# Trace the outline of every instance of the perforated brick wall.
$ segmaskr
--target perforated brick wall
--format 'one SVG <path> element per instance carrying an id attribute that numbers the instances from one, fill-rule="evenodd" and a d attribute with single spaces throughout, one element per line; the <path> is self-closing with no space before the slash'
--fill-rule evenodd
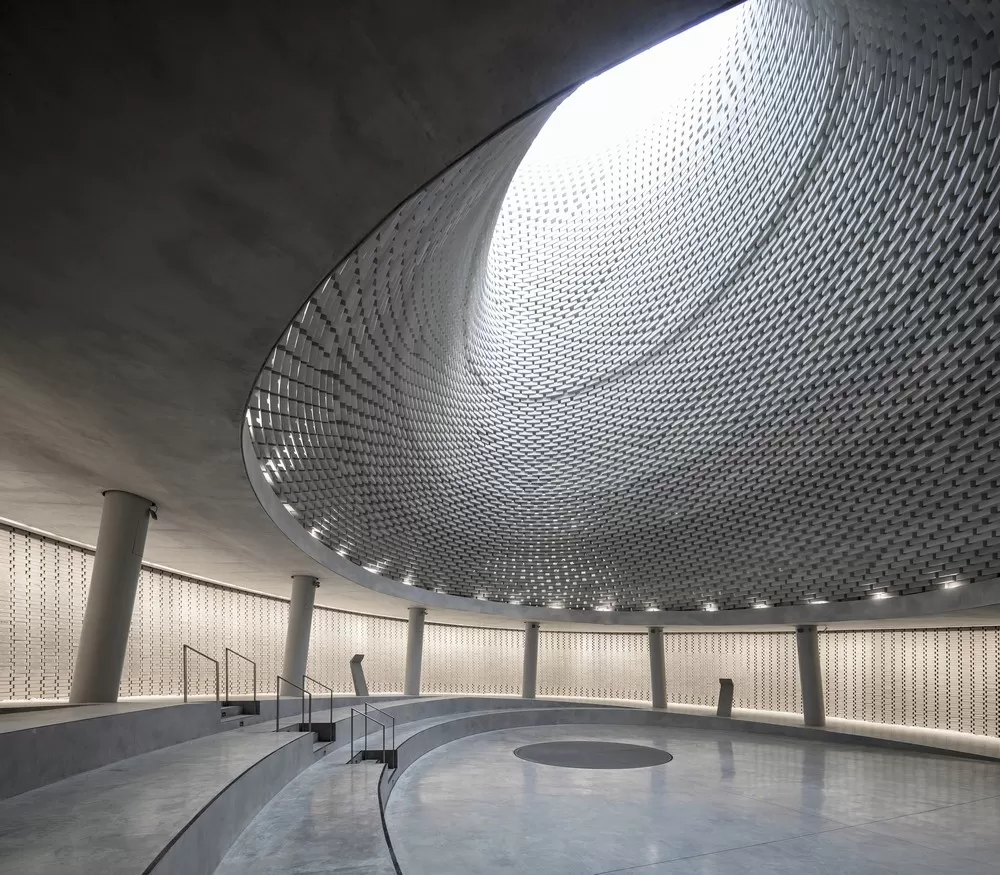
<path id="1" fill-rule="evenodd" d="M 1000 734 L 1000 627 L 932 630 L 884 630 L 820 633 L 820 645 L 828 713 L 832 716 L 991 735 Z M 144 566 L 141 574 L 121 690 L 123 696 L 178 695 L 181 691 L 181 648 L 184 642 L 220 659 L 226 645 L 257 660 L 260 689 L 269 694 L 281 666 L 288 604 L 280 599 L 227 588 Z M 0 700 L 65 699 L 69 693 L 76 647 L 86 603 L 93 552 L 0 523 Z M 720 677 L 734 678 L 737 708 L 800 711 L 794 633 L 669 632 L 665 637 L 668 696 L 674 702 L 714 706 Z M 649 666 L 646 634 L 540 631 L 538 695 L 649 701 Z M 520 695 L 523 631 L 426 624 L 422 691 L 427 694 Z M 365 674 L 372 692 L 391 693 L 403 690 L 407 622 L 316 607 L 307 673 L 343 693 L 353 692 L 348 663 L 354 653 L 365 653 Z M 214 693 L 214 672 L 195 658 L 191 661 L 191 693 Z M 249 670 L 232 662 L 231 692 L 248 695 L 252 686 Z"/>
<path id="2" fill-rule="evenodd" d="M 246 412 L 254 450 L 277 495 L 324 544 L 372 573 L 461 597 L 571 608 L 719 610 L 911 594 L 995 576 L 1000 565 L 1000 32 L 997 3 L 982 0 L 750 0 L 730 13 L 731 29 L 717 57 L 679 98 L 664 80 L 642 83 L 646 114 L 619 130 L 598 117 L 567 160 L 527 151 L 545 113 L 524 119 L 465 158 L 400 207 L 316 289 L 267 359 Z"/>

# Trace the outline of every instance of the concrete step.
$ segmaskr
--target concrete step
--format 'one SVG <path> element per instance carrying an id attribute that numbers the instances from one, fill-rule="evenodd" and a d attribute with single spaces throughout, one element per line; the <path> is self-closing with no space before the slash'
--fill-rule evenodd
<path id="1" fill-rule="evenodd" d="M 239 716 L 244 714 L 244 709 L 242 705 L 238 704 L 225 704 L 221 706 L 221 716 L 223 720 L 234 717 Z"/>

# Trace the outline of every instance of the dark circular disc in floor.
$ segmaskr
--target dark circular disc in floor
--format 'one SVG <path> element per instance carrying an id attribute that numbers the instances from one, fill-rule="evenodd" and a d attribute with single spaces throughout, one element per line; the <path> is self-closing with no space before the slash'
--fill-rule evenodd
<path id="1" fill-rule="evenodd" d="M 672 755 L 661 749 L 639 745 L 608 742 L 580 741 L 557 741 L 526 745 L 513 750 L 514 755 L 524 760 L 554 766 L 585 769 L 623 769 L 649 767 L 666 763 L 672 760 Z"/>

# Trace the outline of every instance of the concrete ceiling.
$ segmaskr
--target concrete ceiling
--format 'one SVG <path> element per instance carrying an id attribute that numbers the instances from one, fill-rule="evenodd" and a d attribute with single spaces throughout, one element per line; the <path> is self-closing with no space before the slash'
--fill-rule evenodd
<path id="1" fill-rule="evenodd" d="M 243 409 L 261 362 L 312 289 L 396 206 L 495 131 L 569 87 L 725 5 L 717 0 L 690 2 L 533 0 L 485 5 L 431 0 L 417 5 L 382 2 L 211 4 L 32 3 L 14 0 L 0 9 L 0 193 L 0 516 L 89 545 L 96 541 L 103 488 L 125 489 L 150 497 L 161 509 L 146 545 L 150 562 L 231 585 L 287 596 L 291 573 L 313 573 L 321 578 L 320 603 L 352 610 L 403 617 L 408 602 L 356 585 L 306 556 L 268 520 L 245 477 L 240 439 Z M 516 626 L 509 616 L 479 616 L 435 607 L 433 621 Z M 898 624 L 996 622 L 991 608 Z"/>
<path id="2" fill-rule="evenodd" d="M 125 489 L 154 499 L 161 510 L 147 542 L 147 560 L 229 584 L 285 595 L 292 572 L 312 572 L 321 577 L 320 603 L 400 617 L 407 603 L 349 583 L 307 558 L 272 525 L 246 482 L 239 441 L 242 411 L 257 370 L 289 318 L 321 279 L 396 205 L 494 131 L 554 95 L 724 5 L 720 0 L 682 2 L 543 0 L 481 4 L 444 0 L 405 4 L 387 2 L 208 4 L 35 3 L 13 0 L 0 10 L 0 192 L 0 516 L 88 544 L 95 543 L 103 488 Z M 435 619 L 467 622 L 470 615 L 437 610 Z"/>

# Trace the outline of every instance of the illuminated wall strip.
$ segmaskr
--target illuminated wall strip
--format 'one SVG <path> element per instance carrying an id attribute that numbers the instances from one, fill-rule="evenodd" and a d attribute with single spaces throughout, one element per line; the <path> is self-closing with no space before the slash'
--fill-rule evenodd
<path id="1" fill-rule="evenodd" d="M 821 633 L 820 644 L 828 712 L 831 716 L 990 735 L 1000 735 L 1000 627 L 949 629 L 838 631 Z M 146 566 L 142 569 L 121 690 L 123 696 L 178 695 L 181 685 L 180 653 L 183 642 L 220 658 L 226 645 L 257 660 L 261 690 L 267 692 L 281 665 L 288 605 L 283 599 L 228 588 Z M 92 551 L 0 523 L 0 700 L 67 698 L 93 562 Z M 800 708 L 794 638 L 792 632 L 670 632 L 665 639 L 669 699 L 673 702 L 714 706 L 721 676 L 735 681 L 735 705 L 740 708 L 798 712 Z M 644 633 L 540 632 L 538 694 L 544 696 L 647 701 L 649 694 L 648 657 Z M 428 624 L 425 633 L 423 692 L 430 694 L 519 695 L 523 631 Z M 348 662 L 353 653 L 365 653 L 365 672 L 372 692 L 390 693 L 402 690 L 406 640 L 406 621 L 316 608 L 308 672 L 345 694 L 352 691 Z M 211 694 L 214 676 L 210 666 L 191 661 L 192 693 Z M 237 694 L 250 693 L 250 671 L 234 663 L 230 688 Z"/>

